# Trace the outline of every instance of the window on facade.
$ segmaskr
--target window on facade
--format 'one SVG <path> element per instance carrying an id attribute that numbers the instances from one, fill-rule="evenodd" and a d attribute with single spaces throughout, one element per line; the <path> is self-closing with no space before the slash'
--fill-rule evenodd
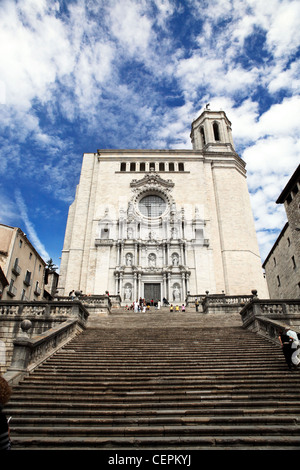
<path id="1" fill-rule="evenodd" d="M 160 164 L 159 162 L 159 171 L 165 171 L 165 163 L 161 162 Z"/>
<path id="2" fill-rule="evenodd" d="M 213 125 L 213 129 L 215 141 L 220 141 L 219 125 L 217 122 L 214 122 Z"/>
<path id="3" fill-rule="evenodd" d="M 136 169 L 136 163 L 135 162 L 131 162 L 130 165 L 130 171 L 135 171 Z"/>
<path id="4" fill-rule="evenodd" d="M 17 295 L 16 294 L 16 288 L 14 286 L 14 279 L 11 279 L 8 289 L 8 293 L 13 296 Z"/>
<path id="5" fill-rule="evenodd" d="M 150 162 L 149 168 L 151 169 L 149 170 L 155 170 L 155 163 L 154 162 Z"/>
<path id="6" fill-rule="evenodd" d="M 205 135 L 203 127 L 200 128 L 200 133 L 202 144 L 203 145 L 207 144 L 206 143 Z"/>
<path id="7" fill-rule="evenodd" d="M 178 166 L 179 171 L 182 171 L 183 173 L 184 169 L 184 164 L 183 163 L 179 163 Z"/>
<path id="8" fill-rule="evenodd" d="M 141 163 L 140 164 L 140 171 L 145 171 L 146 167 L 145 163 L 143 162 Z"/>
<path id="9" fill-rule="evenodd" d="M 139 209 L 142 214 L 147 217 L 152 218 L 161 216 L 164 212 L 166 208 L 166 203 L 164 199 L 159 196 L 155 195 L 151 195 L 143 197 L 139 203 Z"/>
<path id="10" fill-rule="evenodd" d="M 25 284 L 29 286 L 31 283 L 31 272 L 27 270 L 24 281 Z"/>
<path id="11" fill-rule="evenodd" d="M 175 170 L 174 163 L 169 163 L 169 171 L 174 171 Z"/>
<path id="12" fill-rule="evenodd" d="M 125 172 L 126 170 L 126 163 L 124 162 L 122 162 L 120 166 L 120 171 L 121 171 Z"/>
<path id="13" fill-rule="evenodd" d="M 21 239 L 19 242 L 19 247 L 21 248 L 23 243 Z"/>

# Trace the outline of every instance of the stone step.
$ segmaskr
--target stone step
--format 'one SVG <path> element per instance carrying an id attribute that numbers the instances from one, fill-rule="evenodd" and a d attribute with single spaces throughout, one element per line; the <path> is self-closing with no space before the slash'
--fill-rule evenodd
<path id="1" fill-rule="evenodd" d="M 207 419 L 235 419 L 239 420 L 248 418 L 259 421 L 276 419 L 282 415 L 284 419 L 289 419 L 294 420 L 294 416 L 299 420 L 300 412 L 300 404 L 296 404 L 292 407 L 289 403 L 285 403 L 285 406 L 279 406 L 278 402 L 271 404 L 274 406 L 268 406 L 262 401 L 260 407 L 247 407 L 242 402 L 240 407 L 230 402 L 226 406 L 222 403 L 219 407 L 213 403 L 207 403 L 196 406 L 192 406 L 185 408 L 164 407 L 156 409 L 144 407 L 138 410 L 136 406 L 125 407 L 104 407 L 93 409 L 90 406 L 86 408 L 80 407 L 53 407 L 45 408 L 41 406 L 29 409 L 21 401 L 14 406 L 11 405 L 10 409 L 14 411 L 14 422 L 19 422 L 23 419 L 34 419 L 37 417 L 43 420 L 53 417 L 55 418 L 72 419 L 78 418 L 85 419 L 89 418 L 104 419 L 124 419 L 128 418 L 135 419 L 145 418 L 147 419 L 163 417 L 169 419 L 184 418 L 195 419 L 200 418 Z M 22 409 L 18 406 L 24 405 Z"/>
<path id="2" fill-rule="evenodd" d="M 152 425 L 144 426 L 140 425 L 120 426 L 106 426 L 102 425 L 98 426 L 88 424 L 84 426 L 75 425 L 65 426 L 37 426 L 35 422 L 35 426 L 26 425 L 25 427 L 11 426 L 11 430 L 17 438 L 19 434 L 21 437 L 28 436 L 34 436 L 38 433 L 39 436 L 61 436 L 66 437 L 74 435 L 77 437 L 83 436 L 104 437 L 117 436 L 132 436 L 137 439 L 140 436 L 181 436 L 185 434 L 189 436 L 215 436 L 230 435 L 253 435 L 260 436 L 265 434 L 270 435 L 274 434 L 281 435 L 284 433 L 300 437 L 300 427 L 295 424 L 285 423 L 284 425 L 274 424 L 265 425 L 256 423 L 244 425 L 240 424 L 236 425 L 232 424 L 218 426 L 213 424 L 207 425 L 201 423 L 197 426 L 193 425 L 167 426 L 169 425 Z"/>
<path id="3" fill-rule="evenodd" d="M 194 313 L 174 320 L 174 314 L 150 313 L 143 317 L 119 312 L 105 317 L 98 317 L 96 329 L 92 325 L 39 367 L 14 388 L 12 398 L 6 408 L 6 413 L 11 415 L 11 436 L 15 449 L 177 449 L 231 449 L 290 449 L 299 448 L 300 440 L 300 370 L 288 371 L 280 348 L 235 324 L 228 326 L 227 319 L 220 323 L 220 317 L 213 319 Z"/>
<path id="4" fill-rule="evenodd" d="M 126 450 L 137 452 L 139 449 L 155 451 L 161 450 L 164 451 L 169 450 L 179 452 L 186 449 L 187 451 L 195 449 L 198 450 L 248 450 L 299 450 L 300 440 L 299 436 L 291 436 L 287 439 L 285 436 L 264 434 L 264 436 L 259 435 L 251 436 L 232 435 L 228 436 L 223 434 L 219 436 L 210 435 L 206 436 L 155 436 L 102 437 L 84 436 L 57 436 L 39 436 L 19 437 L 14 440 L 14 448 L 21 450 L 95 450 Z"/>
<path id="5" fill-rule="evenodd" d="M 238 426 L 268 426 L 272 427 L 284 425 L 295 426 L 295 423 L 299 423 L 300 416 L 280 415 L 274 416 L 265 415 L 261 416 L 220 416 L 191 416 L 137 417 L 68 417 L 64 416 L 58 417 L 41 416 L 37 417 L 19 417 L 11 423 L 11 427 L 16 434 L 25 426 L 29 433 L 33 427 L 39 429 L 39 433 L 48 433 L 47 427 L 63 427 L 73 428 L 77 427 L 83 429 L 84 425 L 98 428 L 103 427 L 106 431 L 109 426 L 121 427 L 136 426 L 146 426 L 150 427 L 163 426 L 174 426 L 174 428 L 180 426 L 207 426 L 207 430 L 213 430 L 212 426 L 226 426 L 226 429 L 232 429 Z"/>

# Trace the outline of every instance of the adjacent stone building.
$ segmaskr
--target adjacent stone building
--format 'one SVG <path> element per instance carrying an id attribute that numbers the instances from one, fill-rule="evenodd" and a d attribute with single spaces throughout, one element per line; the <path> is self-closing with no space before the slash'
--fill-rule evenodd
<path id="1" fill-rule="evenodd" d="M 288 221 L 283 228 L 272 249 L 263 264 L 266 274 L 270 297 L 274 299 L 289 299 L 294 298 L 296 299 L 300 297 L 300 165 L 298 167 L 277 199 L 276 203 L 284 205 Z"/>
<path id="2" fill-rule="evenodd" d="M 43 297 L 44 284 L 45 262 L 27 238 L 20 228 L 0 224 L 0 265 L 6 280 L 4 284 L 1 281 L 2 290 L 0 300 L 41 300 Z"/>
<path id="3" fill-rule="evenodd" d="M 161 300 L 165 298 L 174 303 L 183 303 L 188 293 L 192 295 L 210 294 L 247 295 L 255 288 L 261 298 L 268 298 L 268 292 L 263 273 L 247 185 L 245 163 L 237 154 L 234 148 L 230 122 L 224 112 L 206 109 L 191 125 L 192 150 L 99 150 L 95 153 L 84 153 L 80 179 L 74 202 L 70 206 L 60 267 L 59 295 L 67 295 L 74 289 L 89 295 L 98 295 L 107 291 L 111 294 L 120 295 L 123 304 L 128 304 L 141 297 L 147 300 Z"/>

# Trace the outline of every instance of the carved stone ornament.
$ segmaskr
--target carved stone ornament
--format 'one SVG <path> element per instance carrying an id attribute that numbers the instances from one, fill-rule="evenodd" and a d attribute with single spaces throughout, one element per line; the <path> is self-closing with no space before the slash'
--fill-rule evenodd
<path id="1" fill-rule="evenodd" d="M 169 189 L 169 190 L 174 187 L 174 183 L 169 179 L 165 180 L 158 175 L 159 174 L 152 173 L 151 174 L 147 174 L 140 180 L 134 179 L 129 185 L 133 188 L 143 188 L 147 185 L 152 187 L 159 186 L 165 189 Z"/>
<path id="2" fill-rule="evenodd" d="M 167 210 L 165 216 L 169 214 L 171 207 L 175 206 L 175 202 L 171 194 L 170 194 L 175 184 L 169 179 L 165 180 L 155 173 L 147 174 L 141 179 L 139 180 L 133 179 L 130 185 L 134 194 L 128 204 L 128 208 L 127 221 L 131 216 L 131 219 L 141 218 L 142 215 L 138 209 L 138 203 L 144 196 L 149 195 L 158 195 L 162 197 L 165 201 L 167 206 Z"/>

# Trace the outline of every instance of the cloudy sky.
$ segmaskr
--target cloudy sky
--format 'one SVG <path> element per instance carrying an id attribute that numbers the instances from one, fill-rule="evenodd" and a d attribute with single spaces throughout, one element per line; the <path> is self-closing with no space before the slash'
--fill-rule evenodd
<path id="1" fill-rule="evenodd" d="M 191 123 L 210 101 L 210 109 L 223 109 L 231 121 L 236 150 L 247 163 L 248 181 L 261 255 L 263 262 L 286 221 L 285 210 L 274 202 L 300 161 L 300 0 L 0 0 L 0 223 L 21 227 L 46 261 L 51 257 L 59 266 L 69 205 L 73 200 L 79 177 L 83 152 L 95 152 L 99 148 L 192 148 L 189 136 Z"/>

